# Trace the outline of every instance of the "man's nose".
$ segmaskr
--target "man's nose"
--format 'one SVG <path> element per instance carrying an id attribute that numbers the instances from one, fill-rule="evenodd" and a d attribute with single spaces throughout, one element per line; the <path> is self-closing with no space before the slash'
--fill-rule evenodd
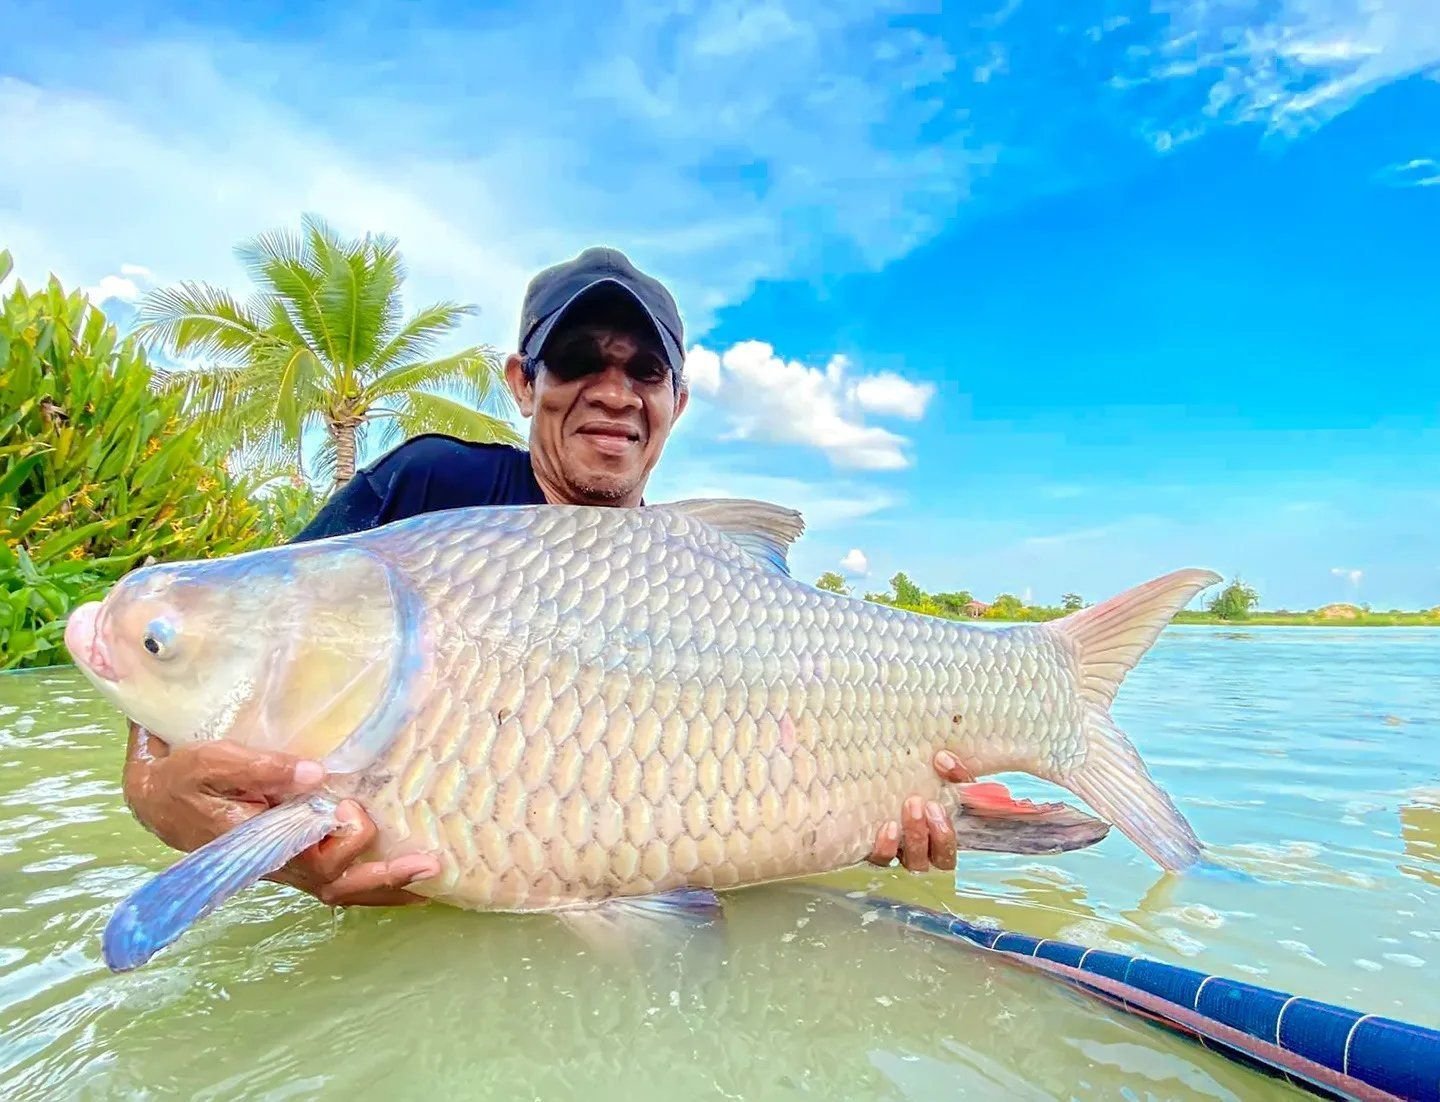
<path id="1" fill-rule="evenodd" d="M 634 382 L 624 367 L 616 364 L 609 364 L 594 374 L 587 389 L 588 396 L 597 402 L 617 408 L 639 407 L 642 403 L 640 397 L 636 392 Z"/>

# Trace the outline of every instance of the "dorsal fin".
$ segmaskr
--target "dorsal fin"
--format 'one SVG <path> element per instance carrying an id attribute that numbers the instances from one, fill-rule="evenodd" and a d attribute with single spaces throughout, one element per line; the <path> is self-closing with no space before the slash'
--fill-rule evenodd
<path id="1" fill-rule="evenodd" d="M 804 531 L 804 520 L 798 511 L 758 500 L 734 498 L 687 499 L 660 506 L 684 514 L 712 526 L 739 544 L 763 566 L 789 576 L 788 551 L 791 545 Z"/>

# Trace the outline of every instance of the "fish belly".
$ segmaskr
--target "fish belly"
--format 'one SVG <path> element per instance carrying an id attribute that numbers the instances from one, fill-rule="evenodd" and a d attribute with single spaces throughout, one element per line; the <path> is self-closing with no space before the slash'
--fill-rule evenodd
<path id="1" fill-rule="evenodd" d="M 815 589 L 765 567 L 705 526 L 659 512 L 597 509 L 515 512 L 481 532 L 442 522 L 383 546 L 396 571 L 424 598 L 435 671 L 415 714 L 353 788 L 380 827 L 377 857 L 423 850 L 439 855 L 443 873 L 414 890 L 456 906 L 493 910 L 534 910 L 693 886 L 721 889 L 830 871 L 862 860 L 911 793 L 948 801 L 931 759 L 940 748 L 954 751 L 974 776 L 1014 768 L 1044 774 L 1081 749 L 1073 662 L 1063 643 L 1038 625 L 992 630 L 913 614 Z"/>

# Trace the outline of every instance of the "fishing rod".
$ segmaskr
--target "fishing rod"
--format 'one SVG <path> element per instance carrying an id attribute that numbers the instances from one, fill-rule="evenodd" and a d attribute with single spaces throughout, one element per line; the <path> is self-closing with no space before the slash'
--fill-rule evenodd
<path id="1" fill-rule="evenodd" d="M 977 947 L 1010 963 L 1046 974 L 1080 992 L 1191 1039 L 1233 1061 L 1286 1080 L 1318 1097 L 1372 1102 L 1440 1102 L 1440 1031 L 1386 1017 L 1140 957 L 975 925 L 954 915 L 885 897 L 821 887 L 819 892 L 951 943 Z"/>

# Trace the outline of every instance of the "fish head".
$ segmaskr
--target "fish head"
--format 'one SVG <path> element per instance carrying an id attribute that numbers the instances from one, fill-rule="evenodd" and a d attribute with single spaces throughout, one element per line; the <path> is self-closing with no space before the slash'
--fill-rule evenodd
<path id="1" fill-rule="evenodd" d="M 358 735 L 383 717 L 417 662 L 401 657 L 415 635 L 406 602 L 384 562 L 366 550 L 318 541 L 208 561 L 153 565 L 126 574 L 101 600 L 76 607 L 66 625 L 65 642 L 79 669 L 106 700 L 170 745 L 213 739 L 230 739 L 258 749 L 278 749 L 321 759 L 334 759 Z"/>

